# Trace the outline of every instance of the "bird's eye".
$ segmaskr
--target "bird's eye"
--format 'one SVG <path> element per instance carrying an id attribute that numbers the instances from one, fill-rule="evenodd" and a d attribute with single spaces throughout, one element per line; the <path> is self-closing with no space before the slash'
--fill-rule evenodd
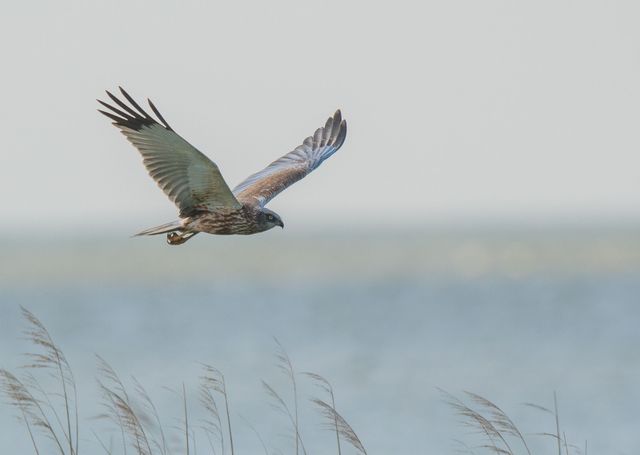
<path id="1" fill-rule="evenodd" d="M 267 218 L 269 221 L 273 221 L 274 219 L 273 215 L 269 214 L 268 216 L 267 214 Z"/>

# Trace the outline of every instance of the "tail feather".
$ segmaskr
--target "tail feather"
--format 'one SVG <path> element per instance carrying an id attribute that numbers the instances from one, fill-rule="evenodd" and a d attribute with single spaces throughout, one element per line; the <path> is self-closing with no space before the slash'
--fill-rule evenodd
<path id="1" fill-rule="evenodd" d="M 155 235 L 167 233 L 176 231 L 182 229 L 182 224 L 180 220 L 177 220 L 172 222 L 161 225 L 147 229 L 136 234 L 133 236 Z"/>

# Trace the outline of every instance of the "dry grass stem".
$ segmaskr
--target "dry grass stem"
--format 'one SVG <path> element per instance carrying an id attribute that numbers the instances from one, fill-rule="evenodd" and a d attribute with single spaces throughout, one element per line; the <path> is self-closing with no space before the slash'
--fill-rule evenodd
<path id="1" fill-rule="evenodd" d="M 301 438 L 299 431 L 296 431 L 296 425 L 295 418 L 291 411 L 289 407 L 284 400 L 269 384 L 262 380 L 263 387 L 266 392 L 273 400 L 275 404 L 274 407 L 277 410 L 285 414 L 288 418 L 294 430 L 294 437 L 297 441 L 295 446 L 297 451 L 301 448 L 304 454 L 306 455 L 307 453 L 305 446 Z"/>
<path id="2" fill-rule="evenodd" d="M 191 419 L 187 387 L 183 383 L 180 391 L 174 391 L 182 402 L 181 418 L 165 432 L 159 412 L 146 389 L 133 377 L 132 394 L 109 363 L 97 355 L 98 385 L 105 411 L 100 417 L 109 419 L 119 431 L 122 444 L 121 450 L 113 451 L 113 439 L 107 440 L 92 432 L 100 451 L 108 455 L 127 454 L 128 450 L 136 455 L 197 455 L 198 450 L 215 455 L 235 455 L 229 394 L 223 373 L 210 365 L 204 364 L 197 396 L 203 415 L 194 426 Z M 23 308 L 22 313 L 27 323 L 26 338 L 36 346 L 36 353 L 27 354 L 29 361 L 20 377 L 5 369 L 0 369 L 0 392 L 17 411 L 17 416 L 24 424 L 35 454 L 79 455 L 78 392 L 70 364 L 43 324 L 34 314 Z M 464 425 L 482 438 L 480 444 L 473 447 L 457 440 L 459 451 L 473 454 L 487 451 L 502 455 L 532 455 L 527 439 L 509 416 L 495 403 L 475 393 L 464 391 L 463 400 L 441 390 L 446 402 L 451 406 Z M 295 443 L 290 451 L 297 455 L 308 455 L 300 430 L 297 374 L 289 355 L 276 338 L 276 367 L 285 374 L 292 391 L 287 400 L 264 380 L 262 385 L 273 407 L 286 416 L 288 429 L 292 430 Z M 327 429 L 334 433 L 336 455 L 341 455 L 346 443 L 362 455 L 367 455 L 364 445 L 350 425 L 337 410 L 334 390 L 329 381 L 319 374 L 306 372 L 304 376 L 310 379 L 323 393 L 323 399 L 311 397 L 311 402 L 319 410 Z M 553 418 L 555 429 L 537 434 L 554 439 L 553 447 L 560 455 L 587 454 L 587 441 L 582 449 L 570 443 L 560 424 L 557 396 L 554 392 L 552 408 L 530 403 L 524 404 Z M 34 373 L 44 369 L 55 380 L 52 392 L 42 385 Z M 268 446 L 254 426 L 246 422 L 257 438 L 265 455 L 270 455 Z M 272 455 L 282 454 L 276 449 Z"/>
<path id="3" fill-rule="evenodd" d="M 303 373 L 315 381 L 314 383 L 326 392 L 330 398 L 332 407 L 335 411 L 336 408 L 334 392 L 332 387 L 328 380 L 318 374 L 310 372 Z M 341 455 L 340 434 L 338 424 L 338 419 L 334 414 L 334 423 L 333 430 L 335 431 L 337 448 L 338 455 Z"/>
<path id="4" fill-rule="evenodd" d="M 333 406 L 319 399 L 314 399 L 312 400 L 319 408 L 328 421 L 328 428 L 333 429 L 334 422 L 337 422 L 338 432 L 340 436 L 354 447 L 359 452 L 364 455 L 368 454 L 367 453 L 362 443 L 353 429 L 341 415 L 337 412 Z"/>
<path id="5" fill-rule="evenodd" d="M 153 455 L 152 444 L 156 446 L 162 446 L 156 441 L 152 443 L 148 435 L 143 423 L 144 418 L 135 410 L 129 395 L 122 381 L 110 365 L 103 358 L 98 357 L 98 371 L 102 374 L 104 381 L 98 379 L 98 384 L 103 396 L 103 405 L 107 411 L 106 416 L 110 417 L 115 424 L 120 427 L 123 432 L 129 439 L 130 444 L 139 455 Z"/>
<path id="6" fill-rule="evenodd" d="M 209 365 L 204 364 L 203 366 L 205 373 L 202 378 L 203 385 L 216 392 L 222 395 L 225 405 L 225 410 L 231 455 L 235 455 L 229 405 L 229 399 L 225 379 L 221 371 Z M 218 423 L 219 421 L 219 413 L 218 415 Z M 224 451 L 223 449 L 222 455 L 224 455 Z"/>
<path id="7" fill-rule="evenodd" d="M 269 455 L 269 452 L 267 447 L 261 435 L 258 431 L 248 420 L 243 417 L 242 418 L 246 425 L 250 428 L 257 438 L 261 445 L 263 449 L 265 455 Z"/>
<path id="8" fill-rule="evenodd" d="M 277 346 L 276 355 L 277 361 L 278 359 L 277 365 L 289 379 L 291 381 L 293 392 L 294 407 L 293 418 L 293 423 L 295 435 L 295 454 L 299 455 L 300 445 L 302 445 L 302 439 L 300 433 L 298 403 L 298 396 L 296 376 L 291 360 L 284 348 L 277 338 L 273 338 Z M 307 455 L 303 445 L 303 452 Z"/>
<path id="9" fill-rule="evenodd" d="M 463 424 L 478 431 L 486 437 L 486 442 L 475 448 L 480 449 L 486 449 L 495 453 L 515 455 L 514 449 L 508 443 L 509 437 L 520 441 L 527 455 L 532 455 L 529 446 L 523 434 L 505 412 L 494 403 L 479 395 L 469 392 L 464 393 L 477 409 L 473 408 L 451 394 L 441 390 L 447 403 L 451 406 L 462 419 Z M 572 451 L 582 455 L 582 451 L 578 446 L 568 443 L 566 435 L 561 429 L 556 395 L 554 392 L 554 403 L 553 410 L 533 403 L 523 403 L 528 407 L 549 414 L 553 417 L 555 426 L 555 433 L 546 432 L 538 433 L 532 435 L 549 437 L 555 440 L 559 455 L 569 455 Z M 462 443 L 467 452 L 471 452 L 470 448 Z"/>

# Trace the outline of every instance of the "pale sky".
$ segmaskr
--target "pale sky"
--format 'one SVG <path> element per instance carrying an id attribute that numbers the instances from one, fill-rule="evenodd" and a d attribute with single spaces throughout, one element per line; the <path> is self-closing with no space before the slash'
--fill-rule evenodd
<path id="1" fill-rule="evenodd" d="M 49 227 L 126 226 L 132 231 L 175 219 L 177 211 L 146 174 L 136 150 L 95 110 L 104 90 L 122 85 L 137 99 L 151 98 L 174 129 L 217 163 L 231 187 L 297 145 L 339 107 L 350 126 L 345 146 L 310 176 L 269 203 L 290 226 L 318 223 L 326 226 L 424 223 L 433 220 L 482 219 L 640 219 L 640 3 L 636 1 L 462 1 L 370 2 L 288 1 L 188 2 L 11 2 L 0 15 L 1 86 L 0 121 L 3 137 L 0 159 L 3 230 Z"/>

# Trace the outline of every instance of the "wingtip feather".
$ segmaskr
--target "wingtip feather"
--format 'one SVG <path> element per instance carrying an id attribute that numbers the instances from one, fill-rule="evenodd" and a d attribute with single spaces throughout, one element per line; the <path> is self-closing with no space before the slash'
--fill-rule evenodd
<path id="1" fill-rule="evenodd" d="M 342 120 L 340 124 L 339 132 L 335 142 L 336 148 L 340 148 L 343 144 L 346 138 L 347 130 L 347 124 L 346 120 Z"/>
<path id="2" fill-rule="evenodd" d="M 120 86 L 119 87 L 119 88 L 122 94 L 131 104 L 141 115 L 147 119 L 152 119 L 149 115 L 124 89 Z"/>
<path id="3" fill-rule="evenodd" d="M 148 98 L 147 97 L 147 101 L 150 107 L 155 114 L 162 123 L 167 130 L 174 131 L 171 127 L 161 114 L 152 101 Z"/>
<path id="4" fill-rule="evenodd" d="M 114 121 L 114 124 L 118 124 L 124 120 L 120 118 L 115 115 L 105 111 L 98 109 L 96 110 L 101 113 L 107 117 Z"/>
<path id="5" fill-rule="evenodd" d="M 334 119 L 334 123 L 339 125 L 341 122 L 342 118 L 342 114 L 341 109 L 337 109 L 334 114 L 333 119 Z"/>
<path id="6" fill-rule="evenodd" d="M 137 131 L 146 126 L 150 126 L 159 122 L 148 114 L 128 93 L 122 86 L 117 86 L 122 95 L 130 105 L 108 90 L 104 90 L 108 97 L 113 103 L 113 105 L 105 102 L 99 99 L 97 101 L 108 110 L 106 112 L 99 109 L 97 110 L 115 121 L 115 125 L 119 127 L 125 127 Z M 157 115 L 167 129 L 172 130 L 168 125 L 161 115 Z M 155 113 L 159 114 L 153 105 L 151 105 Z"/>

